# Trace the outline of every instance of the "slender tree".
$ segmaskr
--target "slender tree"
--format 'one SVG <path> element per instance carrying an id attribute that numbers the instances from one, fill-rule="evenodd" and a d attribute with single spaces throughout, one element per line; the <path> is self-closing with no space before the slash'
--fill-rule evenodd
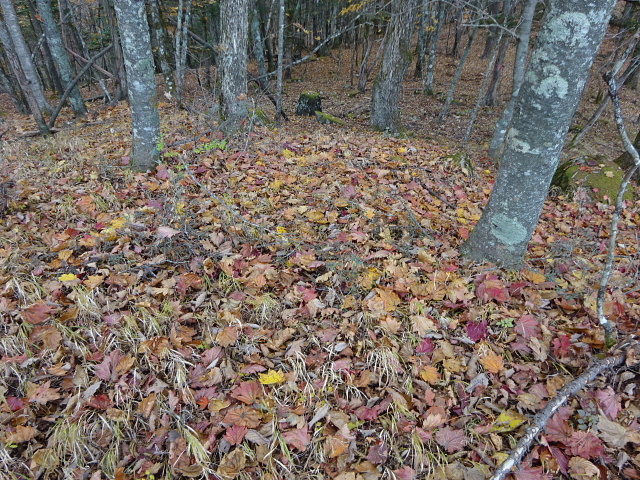
<path id="1" fill-rule="evenodd" d="M 47 114 L 51 112 L 51 107 L 45 97 L 43 88 L 35 67 L 31 58 L 31 53 L 22 33 L 17 15 L 12 0 L 0 0 L 5 25 L 10 37 L 13 45 L 13 49 L 17 55 L 27 86 L 38 105 L 40 111 Z M 26 91 L 24 95 L 28 95 Z"/>
<path id="2" fill-rule="evenodd" d="M 46 37 L 65 90 L 74 77 L 72 67 L 59 30 L 52 12 L 51 0 L 36 0 L 38 11 L 41 17 Z M 74 111 L 78 115 L 85 115 L 87 111 L 84 101 L 77 86 L 74 86 L 69 96 L 69 101 Z"/>
<path id="3" fill-rule="evenodd" d="M 386 130 L 395 131 L 401 128 L 399 104 L 405 73 L 410 64 L 412 56 L 411 47 L 411 38 L 413 31 L 416 9 L 414 0 L 397 0 L 392 3 L 392 11 L 387 40 L 381 66 L 375 81 L 372 97 L 371 118 L 371 127 L 377 130 Z"/>
<path id="4" fill-rule="evenodd" d="M 515 104 L 519 94 L 520 88 L 524 80 L 524 75 L 528 57 L 530 38 L 534 15 L 536 6 L 539 0 L 526 0 L 521 18 L 521 22 L 518 33 L 516 56 L 513 72 L 513 85 L 511 98 L 501 117 L 495 127 L 493 136 L 490 144 L 489 155 L 492 159 L 497 159 L 502 149 L 507 129 L 513 116 Z"/>
<path id="5" fill-rule="evenodd" d="M 0 42 L 3 46 L 10 65 L 21 89 L 24 95 L 30 110 L 39 127 L 39 131 L 44 135 L 49 134 L 50 132 L 39 105 L 35 97 L 28 81 L 24 74 L 16 52 L 13 45 L 12 39 L 3 22 L 0 21 Z"/>
<path id="6" fill-rule="evenodd" d="M 158 146 L 160 135 L 159 116 L 157 106 L 157 95 L 153 59 L 151 48 L 149 28 L 146 15 L 144 0 L 114 0 L 116 13 L 121 40 L 127 79 L 127 90 L 131 111 L 133 127 L 133 136 L 131 160 L 131 165 L 134 170 L 145 171 L 154 168 L 159 158 Z"/>
<path id="7" fill-rule="evenodd" d="M 579 103 L 593 60 L 606 31 L 615 0 L 550 0 L 549 4 L 515 109 L 513 120 L 507 134 L 505 147 L 494 189 L 481 218 L 462 249 L 466 257 L 474 261 L 489 261 L 502 266 L 516 267 L 521 265 L 530 239 L 536 227 L 574 113 Z"/>
<path id="8" fill-rule="evenodd" d="M 177 98 L 176 86 L 170 59 L 169 44 L 163 23 L 160 9 L 158 4 L 158 0 L 149 0 L 149 11 L 151 22 L 151 31 L 155 40 L 155 46 L 159 65 L 165 81 L 166 90 L 169 96 L 173 98 Z"/>
<path id="9" fill-rule="evenodd" d="M 230 134 L 236 132 L 248 117 L 246 67 L 247 69 L 248 21 L 248 12 L 249 0 L 221 0 L 221 11 L 222 41 L 221 47 L 222 53 L 220 57 L 221 109 L 223 123 L 222 130 Z"/>

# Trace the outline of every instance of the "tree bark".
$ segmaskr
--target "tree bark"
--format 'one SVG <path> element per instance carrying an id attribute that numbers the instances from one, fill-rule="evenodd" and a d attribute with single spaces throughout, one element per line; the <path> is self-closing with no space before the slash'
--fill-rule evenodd
<path id="1" fill-rule="evenodd" d="M 127 86 L 133 126 L 133 136 L 131 160 L 130 164 L 134 170 L 145 171 L 153 169 L 158 162 L 159 156 L 158 144 L 160 137 L 160 127 L 157 106 L 157 94 L 153 58 L 151 49 L 149 28 L 146 15 L 144 0 L 114 0 L 116 13 L 121 40 L 127 79 Z"/>
<path id="2" fill-rule="evenodd" d="M 246 70 L 247 62 L 248 24 L 248 8 L 249 0 L 221 0 L 222 51 L 220 62 L 221 94 L 222 130 L 229 134 L 235 133 L 248 118 L 247 87 Z"/>
<path id="3" fill-rule="evenodd" d="M 151 20 L 152 32 L 155 40 L 157 51 L 157 56 L 161 71 L 165 80 L 165 84 L 167 92 L 173 98 L 177 97 L 175 80 L 173 76 L 173 69 L 170 62 L 170 55 L 169 48 L 160 10 L 157 0 L 149 0 L 149 11 Z"/>
<path id="4" fill-rule="evenodd" d="M 373 129 L 382 131 L 386 130 L 396 131 L 401 128 L 399 105 L 405 73 L 411 62 L 412 55 L 411 48 L 411 39 L 416 11 L 414 0 L 399 0 L 392 3 L 392 12 L 387 39 L 381 65 L 373 87 L 370 125 Z"/>
<path id="5" fill-rule="evenodd" d="M 70 61 L 63 43 L 61 35 L 54 18 L 52 11 L 51 0 L 36 0 L 38 11 L 42 19 L 43 25 L 51 53 L 57 66 L 65 90 L 74 77 Z M 85 115 L 87 112 L 86 106 L 78 88 L 76 85 L 71 91 L 69 97 L 69 101 L 76 115 Z"/>
<path id="6" fill-rule="evenodd" d="M 51 133 L 47 125 L 43 114 L 30 86 L 30 85 L 23 72 L 16 52 L 15 52 L 13 43 L 9 33 L 6 28 L 4 22 L 0 22 L 0 42 L 3 46 L 9 62 L 22 91 L 33 116 L 37 123 L 40 133 L 44 135 Z"/>
<path id="7" fill-rule="evenodd" d="M 12 41 L 14 49 L 18 57 L 25 79 L 33 97 L 38 104 L 40 111 L 47 114 L 51 112 L 51 107 L 45 97 L 41 82 L 38 76 L 34 65 L 31 59 L 31 54 L 22 33 L 17 15 L 12 0 L 0 0 L 5 24 Z"/>
<path id="8" fill-rule="evenodd" d="M 490 261 L 500 266 L 521 267 L 528 244 L 537 224 L 574 113 L 578 105 L 594 58 L 606 31 L 615 0 L 550 0 L 543 24 L 517 103 L 512 124 L 507 134 L 506 144 L 496 182 L 489 201 L 480 220 L 461 250 L 468 259 L 475 261 Z"/>
<path id="9" fill-rule="evenodd" d="M 502 149 L 507 129 L 512 119 L 516 101 L 518 97 L 520 88 L 524 79 L 524 75 L 528 57 L 530 37 L 536 6 L 539 0 L 527 0 L 522 15 L 522 21 L 519 32 L 517 49 L 513 73 L 513 81 L 512 94 L 508 104 L 496 125 L 490 145 L 489 153 L 489 157 L 493 159 L 497 159 Z"/>

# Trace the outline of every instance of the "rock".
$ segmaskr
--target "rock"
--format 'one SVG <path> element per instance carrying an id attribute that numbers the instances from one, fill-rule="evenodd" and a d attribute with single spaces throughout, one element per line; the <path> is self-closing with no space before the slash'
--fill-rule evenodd
<path id="1" fill-rule="evenodd" d="M 299 96 L 298 104 L 296 110 L 296 115 L 313 116 L 317 111 L 322 112 L 321 99 L 320 94 L 315 92 L 304 92 Z"/>
<path id="2" fill-rule="evenodd" d="M 593 201 L 607 201 L 612 203 L 616 201 L 619 189 L 625 172 L 614 162 L 601 157 L 593 158 L 583 157 L 562 163 L 555 172 L 551 185 L 564 193 L 570 194 L 582 187 Z M 628 188 L 623 197 L 627 200 L 634 200 L 633 192 Z"/>
<path id="3" fill-rule="evenodd" d="M 344 121 L 330 114 L 321 112 L 322 111 L 315 111 L 316 118 L 320 124 L 332 124 L 345 125 Z"/>

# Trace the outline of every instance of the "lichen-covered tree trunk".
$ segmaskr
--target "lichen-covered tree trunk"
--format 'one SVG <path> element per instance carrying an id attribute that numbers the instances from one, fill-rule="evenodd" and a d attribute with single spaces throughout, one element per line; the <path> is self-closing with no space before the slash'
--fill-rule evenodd
<path id="1" fill-rule="evenodd" d="M 122 46 L 127 82 L 127 89 L 131 111 L 133 130 L 133 138 L 131 160 L 132 168 L 139 171 L 145 171 L 153 169 L 157 163 L 159 158 L 158 146 L 160 134 L 159 116 L 157 106 L 157 93 L 154 72 L 154 63 L 151 49 L 149 28 L 146 15 L 144 0 L 114 0 L 114 2 Z"/>
<path id="2" fill-rule="evenodd" d="M 248 12 L 249 0 L 222 0 L 220 6 L 222 34 L 221 42 L 220 69 L 221 97 L 222 129 L 227 133 L 235 133 L 248 117 L 246 70 L 247 62 L 248 26 Z"/>
<path id="3" fill-rule="evenodd" d="M 36 0 L 38 11 L 41 17 L 45 33 L 50 49 L 52 55 L 57 66 L 60 77 L 64 85 L 64 90 L 70 84 L 74 77 L 70 61 L 59 30 L 56 22 L 53 16 L 51 0 Z M 71 89 L 69 96 L 69 101 L 76 115 L 85 115 L 87 110 L 79 89 L 77 85 Z"/>
<path id="4" fill-rule="evenodd" d="M 416 12 L 414 0 L 397 0 L 392 3 L 392 11 L 387 40 L 381 66 L 375 81 L 372 96 L 371 117 L 370 124 L 373 129 L 395 131 L 401 128 L 399 103 L 405 74 L 412 57 L 411 40 Z"/>
<path id="5" fill-rule="evenodd" d="M 490 261 L 501 266 L 516 267 L 521 265 L 530 239 L 536 227 L 574 113 L 579 103 L 593 60 L 605 33 L 615 0 L 550 0 L 539 36 L 522 86 L 512 122 L 507 134 L 505 147 L 496 182 L 489 201 L 480 220 L 461 250 L 472 261 Z"/>

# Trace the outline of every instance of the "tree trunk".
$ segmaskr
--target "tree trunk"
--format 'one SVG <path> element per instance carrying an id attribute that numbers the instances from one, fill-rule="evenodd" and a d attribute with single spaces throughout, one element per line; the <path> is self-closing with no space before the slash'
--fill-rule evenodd
<path id="1" fill-rule="evenodd" d="M 170 62 L 170 55 L 167 38 L 162 20 L 160 9 L 158 4 L 158 0 L 149 0 L 149 10 L 151 21 L 151 31 L 157 47 L 157 56 L 159 63 L 160 69 L 164 77 L 166 90 L 171 97 L 175 99 L 177 97 L 175 81 L 173 75 L 173 69 Z"/>
<path id="2" fill-rule="evenodd" d="M 480 220 L 461 250 L 468 259 L 478 262 L 489 261 L 503 267 L 521 267 L 529 241 L 536 227 L 574 113 L 579 103 L 593 61 L 607 28 L 609 19 L 616 0 L 587 1 L 583 0 L 551 0 L 519 96 L 511 126 L 507 135 L 506 144 L 496 182 L 489 201 Z"/>
<path id="3" fill-rule="evenodd" d="M 0 21 L 0 42 L 3 46 L 9 62 L 27 102 L 32 114 L 38 125 L 39 131 L 44 135 L 48 135 L 50 131 L 47 125 L 42 112 L 29 83 L 24 74 L 9 33 L 6 28 L 4 23 Z"/>
<path id="4" fill-rule="evenodd" d="M 435 65 L 437 57 L 437 48 L 444 21 L 445 15 L 447 9 L 446 2 L 441 0 L 438 6 L 438 16 L 436 21 L 435 30 L 432 34 L 429 47 L 429 51 L 426 75 L 425 76 L 423 82 L 423 90 L 425 94 L 429 95 L 433 94 L 434 88 L 434 79 Z"/>
<path id="5" fill-rule="evenodd" d="M 513 75 L 513 81 L 512 94 L 508 104 L 496 125 L 489 149 L 489 157 L 495 160 L 499 156 L 502 149 L 507 129 L 512 119 L 515 106 L 524 77 L 528 56 L 531 32 L 536 6 L 539 0 L 526 0 L 527 2 L 524 7 L 518 39 Z"/>
<path id="6" fill-rule="evenodd" d="M 149 28 L 146 15 L 144 0 L 114 0 L 114 4 L 120 33 L 127 79 L 128 94 L 131 111 L 133 127 L 133 138 L 131 160 L 130 164 L 134 170 L 145 171 L 153 169 L 158 162 L 159 156 L 158 144 L 160 137 L 160 127 L 157 106 L 157 94 L 153 58 L 151 49 Z"/>
<path id="7" fill-rule="evenodd" d="M 2 90 L 10 96 L 18 112 L 22 114 L 29 114 L 29 109 L 26 100 L 15 77 L 7 73 L 0 64 L 0 83 Z"/>
<path id="8" fill-rule="evenodd" d="M 175 66 L 176 64 L 175 74 L 176 98 L 178 106 L 181 107 L 183 103 L 182 96 L 187 57 L 188 41 L 188 30 L 191 14 L 191 0 L 183 0 L 179 0 L 178 8 L 177 27 L 175 34 Z M 186 1 L 186 6 L 183 4 Z"/>
<path id="9" fill-rule="evenodd" d="M 496 100 L 500 87 L 502 77 L 504 62 L 510 43 L 510 36 L 503 36 L 501 31 L 500 38 L 497 42 L 499 46 L 498 49 L 498 55 L 493 67 L 493 71 L 491 75 L 491 79 L 484 100 L 484 105 L 489 106 L 493 106 L 496 104 Z M 513 5 L 511 0 L 503 0 L 503 12 L 504 18 L 503 25 L 504 29 L 508 28 L 508 23 Z"/>
<path id="10" fill-rule="evenodd" d="M 222 128 L 226 133 L 231 134 L 239 130 L 241 124 L 247 120 L 248 114 L 246 68 L 247 64 L 248 20 L 248 0 L 221 0 L 222 52 L 220 59 L 221 95 L 221 108 L 223 124 Z"/>
<path id="11" fill-rule="evenodd" d="M 279 127 L 281 120 L 282 103 L 283 83 L 283 72 L 284 50 L 284 38 L 285 16 L 285 0 L 280 0 L 279 3 L 278 30 L 278 51 L 277 74 L 277 92 L 276 97 L 277 101 L 276 108 L 276 122 Z"/>
<path id="12" fill-rule="evenodd" d="M 34 65 L 31 59 L 31 54 L 22 34 L 20 27 L 19 22 L 12 0 L 0 0 L 5 24 L 12 41 L 14 49 L 18 57 L 28 87 L 31 91 L 31 96 L 35 99 L 38 104 L 40 111 L 44 113 L 51 113 L 51 107 L 46 100 L 42 86 Z"/>
<path id="13" fill-rule="evenodd" d="M 74 77 L 73 72 L 69 58 L 52 12 L 51 0 L 36 0 L 38 11 L 42 20 L 43 25 L 51 53 L 57 66 L 65 90 Z M 85 115 L 87 111 L 84 101 L 77 86 L 72 89 L 69 96 L 69 100 L 76 115 Z"/>
<path id="14" fill-rule="evenodd" d="M 375 81 L 372 95 L 371 118 L 370 124 L 373 129 L 395 131 L 401 128 L 399 105 L 405 73 L 411 62 L 411 38 L 413 31 L 415 12 L 414 0 L 398 0 L 392 3 L 391 19 L 381 66 Z"/>

